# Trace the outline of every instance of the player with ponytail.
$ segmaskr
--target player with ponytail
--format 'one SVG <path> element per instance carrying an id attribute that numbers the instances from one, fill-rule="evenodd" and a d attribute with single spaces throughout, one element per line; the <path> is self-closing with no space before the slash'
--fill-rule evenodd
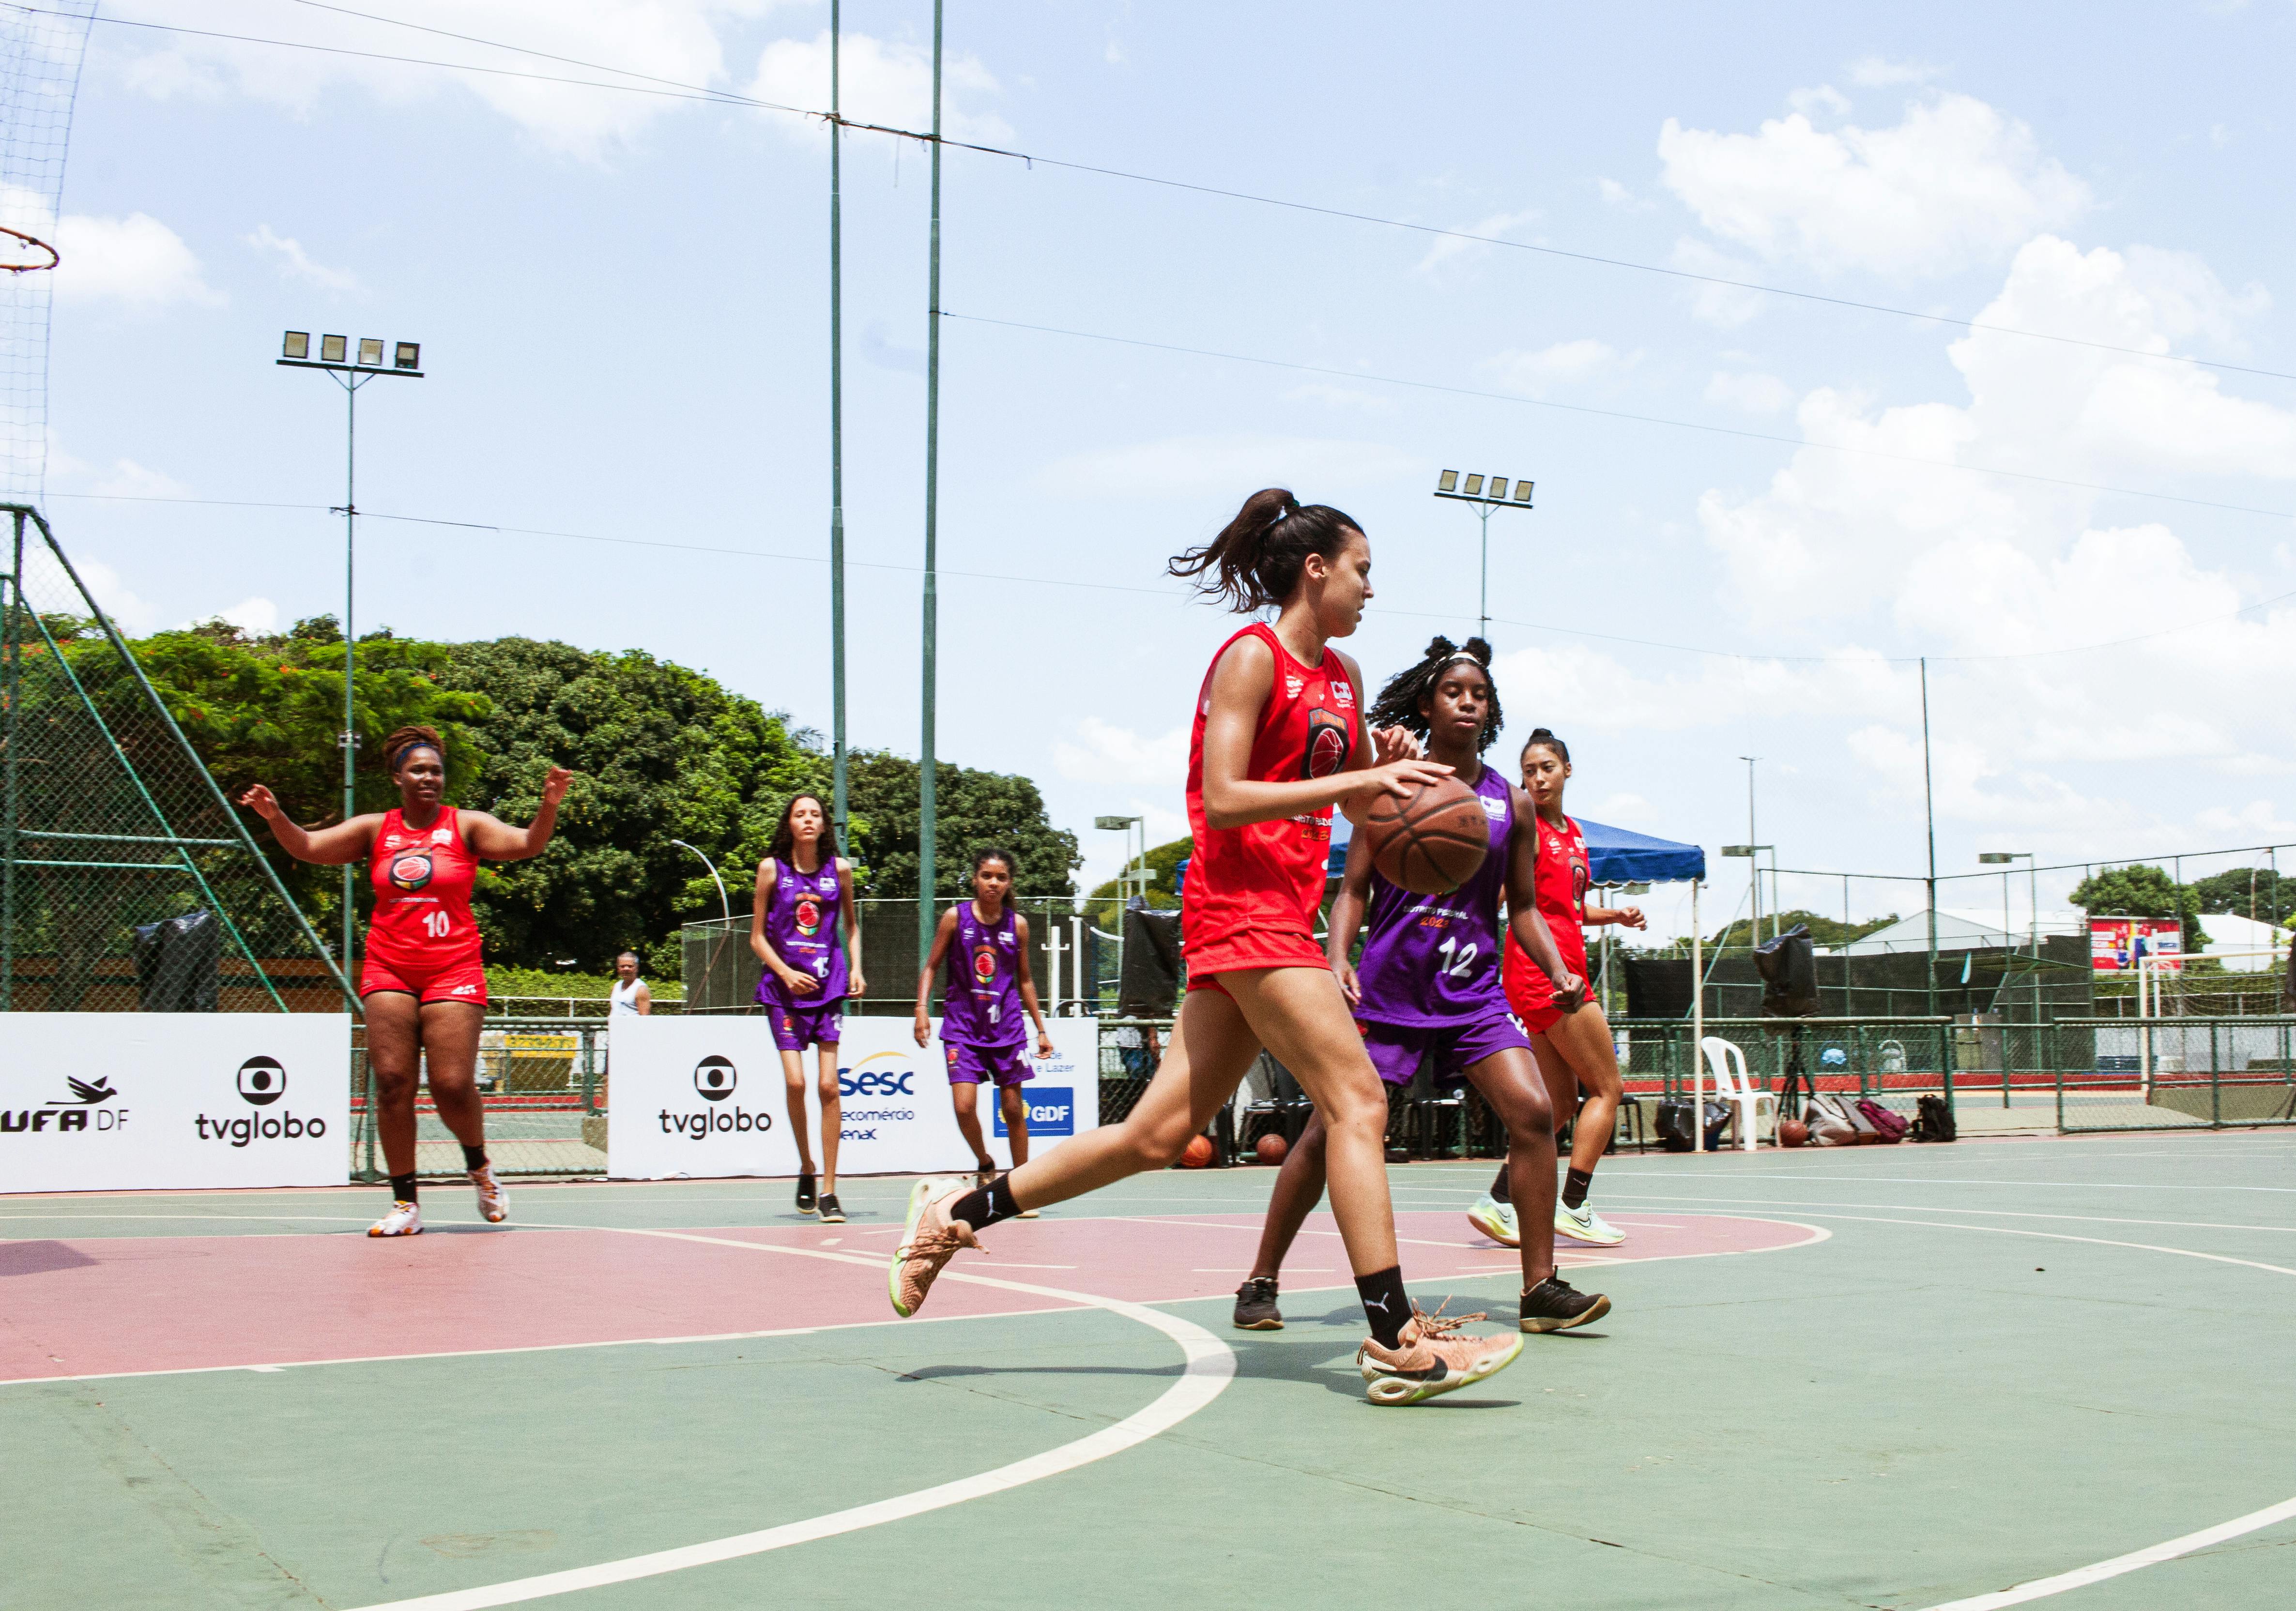
<path id="1" fill-rule="evenodd" d="M 399 806 L 311 831 L 290 821 L 267 787 L 253 784 L 238 802 L 265 818 L 281 846 L 299 861 L 332 866 L 368 859 L 374 901 L 357 987 L 364 1010 L 366 1055 L 374 1080 L 377 1129 L 392 1188 L 391 1207 L 367 1234 L 379 1237 L 416 1235 L 423 1229 L 416 1187 L 415 1100 L 418 1079 L 426 1078 L 439 1119 L 458 1141 L 482 1217 L 496 1223 L 507 1217 L 507 1198 L 485 1153 L 483 1110 L 476 1083 L 476 1059 L 488 999 L 480 939 L 469 904 L 479 860 L 519 861 L 540 855 L 553 837 L 557 811 L 574 774 L 561 766 L 547 767 L 533 822 L 514 829 L 489 814 L 447 805 L 444 740 L 434 728 L 410 725 L 393 732 L 382 743 L 382 761 L 399 795 Z"/>
<path id="2" fill-rule="evenodd" d="M 939 1195 L 920 1185 L 888 1278 L 895 1312 L 913 1314 L 951 1256 L 991 1224 L 1173 1162 L 1227 1101 L 1263 1046 L 1295 1075 L 1320 1112 L 1332 1203 L 1372 1332 L 1356 1354 L 1372 1402 L 1410 1404 L 1488 1378 L 1520 1353 L 1521 1336 L 1472 1337 L 1414 1308 L 1400 1275 L 1383 1149 L 1388 1104 L 1332 967 L 1313 935 L 1325 883 L 1332 808 L 1357 818 L 1382 791 L 1402 797 L 1451 770 L 1416 757 L 1408 734 L 1368 728 L 1357 666 L 1330 642 L 1355 632 L 1370 596 L 1371 547 L 1360 526 L 1341 511 L 1271 487 L 1253 495 L 1212 541 L 1174 558 L 1167 568 L 1241 613 L 1276 612 L 1232 635 L 1215 654 L 1196 699 L 1186 791 L 1193 844 L 1184 890 L 1183 935 L 1189 987 L 1160 1069 L 1124 1121 L 1078 1135 L 981 1188 Z"/>

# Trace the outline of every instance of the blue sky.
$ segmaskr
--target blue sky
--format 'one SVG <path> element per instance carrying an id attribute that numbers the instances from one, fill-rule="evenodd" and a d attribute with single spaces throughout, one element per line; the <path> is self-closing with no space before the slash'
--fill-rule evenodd
<path id="1" fill-rule="evenodd" d="M 1577 813 L 1714 846 L 1745 837 L 1745 754 L 1761 756 L 1761 833 L 1788 865 L 1917 874 L 1923 863 L 1917 681 L 1908 657 L 1930 655 L 1940 870 L 2001 847 L 2064 860 L 2296 838 L 2288 790 L 2296 625 L 2296 380 L 2144 354 L 2295 373 L 2290 5 L 1675 8 L 1010 4 L 949 7 L 951 131 L 1062 160 L 2073 339 L 1969 330 L 969 152 L 946 162 L 943 356 L 941 754 L 1035 777 L 1105 874 L 1119 852 L 1091 817 L 1135 811 L 1177 836 L 1190 696 L 1228 621 L 1186 601 L 1160 571 L 1267 483 L 1349 510 L 1373 537 L 1378 599 L 1352 649 L 1378 679 L 1476 615 L 1474 519 L 1428 496 L 1441 467 L 1536 478 L 1538 508 L 1492 521 L 1493 634 L 1508 712 L 1572 740 Z M 363 528 L 361 621 L 448 639 L 524 633 L 672 657 L 827 728 L 826 149 L 816 124 L 746 109 L 97 25 L 77 112 L 52 349 L 52 506 L 132 626 L 227 614 L 262 626 L 340 608 L 341 397 L 324 379 L 272 366 L 283 328 L 422 340 L 429 378 L 362 393 L 362 508 L 630 543 L 374 521 Z M 927 160 L 917 145 L 859 134 L 847 140 L 847 439 L 853 742 L 915 750 Z M 369 0 L 373 13 L 800 106 L 825 101 L 825 5 L 671 0 Z M 105 16 L 581 78 L 611 77 L 281 0 L 125 0 Z M 858 0 L 844 7 L 849 117 L 922 127 L 931 6 Z M 1322 374 L 1015 329 L 998 320 L 1310 365 Z M 1919 904 L 1878 883 L 1851 890 L 1861 914 Z M 1838 906 L 1839 887 L 1787 883 L 1788 900 Z"/>

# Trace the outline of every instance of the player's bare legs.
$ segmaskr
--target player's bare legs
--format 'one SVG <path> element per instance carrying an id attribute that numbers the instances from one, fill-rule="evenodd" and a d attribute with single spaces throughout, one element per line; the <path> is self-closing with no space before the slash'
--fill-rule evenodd
<path id="1" fill-rule="evenodd" d="M 1591 1173 L 1611 1144 L 1622 1097 L 1622 1081 L 1611 1030 L 1600 1007 L 1590 1002 L 1574 1012 L 1565 1013 L 1548 1030 L 1534 1037 L 1558 1123 L 1576 1110 L 1577 1119 L 1570 1156 L 1571 1167 Z M 1587 1093 L 1583 1107 L 1577 1101 L 1581 1089 Z"/>
<path id="2" fill-rule="evenodd" d="M 1016 1169 L 1029 1161 L 1028 1104 L 1022 1086 L 1017 1084 L 1000 1088 L 999 1098 L 1006 1128 L 1010 1150 Z"/>
<path id="3" fill-rule="evenodd" d="M 1552 1220 L 1556 1187 L 1554 1127 L 1549 1095 L 1532 1058 L 1518 1047 L 1496 1052 L 1469 1067 L 1464 1072 L 1502 1122 L 1508 1138 L 1508 1178 L 1513 1200 L 1529 1214 L 1519 1239 L 1525 1291 L 1536 1287 L 1554 1274 Z"/>
<path id="4" fill-rule="evenodd" d="M 821 1191 L 827 1196 L 836 1192 L 839 1150 L 841 1138 L 841 1099 L 838 1068 L 839 1047 L 835 1043 L 817 1043 L 818 1075 L 816 1084 L 819 1108 L 823 1168 Z"/>
<path id="5" fill-rule="evenodd" d="M 812 1214 L 817 1208 L 817 1173 L 812 1147 L 806 1099 L 806 1077 L 801 1050 L 781 1049 L 779 1053 L 784 1076 L 786 1106 L 791 1133 L 799 1154 L 800 1169 L 795 1198 L 795 1207 L 800 1214 Z"/>
<path id="6" fill-rule="evenodd" d="M 972 1151 L 978 1167 L 985 1173 L 993 1167 L 979 1115 L 980 1084 L 969 1081 L 952 1082 L 950 1088 L 955 1115 L 962 1136 Z"/>

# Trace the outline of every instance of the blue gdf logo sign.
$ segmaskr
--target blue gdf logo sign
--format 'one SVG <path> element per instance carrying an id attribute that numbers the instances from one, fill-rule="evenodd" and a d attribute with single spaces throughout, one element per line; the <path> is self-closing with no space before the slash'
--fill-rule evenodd
<path id="1" fill-rule="evenodd" d="M 1075 1107 L 1073 1087 L 1040 1087 L 1026 1084 L 1020 1087 L 1027 1110 L 1027 1123 L 1031 1137 L 1068 1137 L 1075 1134 Z M 1004 1138 L 1008 1134 L 1000 1101 L 993 1105 L 995 1137 Z"/>

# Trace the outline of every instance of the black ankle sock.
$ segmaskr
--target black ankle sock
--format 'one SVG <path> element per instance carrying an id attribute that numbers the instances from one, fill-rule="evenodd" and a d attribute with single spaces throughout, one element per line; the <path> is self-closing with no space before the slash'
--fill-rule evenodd
<path id="1" fill-rule="evenodd" d="M 1008 1175 L 999 1175 L 988 1186 L 966 1192 L 948 1210 L 952 1219 L 964 1221 L 977 1232 L 992 1225 L 1017 1215 L 1021 1211 L 1011 1192 Z"/>
<path id="2" fill-rule="evenodd" d="M 1354 1278 L 1374 1336 L 1383 1347 L 1397 1347 L 1404 1327 L 1411 1317 L 1411 1305 L 1398 1265 L 1386 1270 Z"/>
<path id="3" fill-rule="evenodd" d="M 1583 1205 L 1591 1187 L 1593 1172 L 1570 1168 L 1567 1173 L 1562 1198 L 1562 1204 L 1566 1208 L 1576 1210 Z"/>
<path id="4" fill-rule="evenodd" d="M 483 1145 L 476 1147 L 463 1145 L 462 1149 L 466 1171 L 474 1171 L 488 1165 L 488 1160 Z"/>
<path id="5" fill-rule="evenodd" d="M 1506 1205 L 1511 1203 L 1509 1174 L 1509 1164 L 1502 1162 L 1488 1194 L 1498 1204 Z"/>
<path id="6" fill-rule="evenodd" d="M 413 1203 L 418 1201 L 417 1193 L 416 1174 L 410 1173 L 390 1176 L 390 1182 L 394 1200 Z"/>

